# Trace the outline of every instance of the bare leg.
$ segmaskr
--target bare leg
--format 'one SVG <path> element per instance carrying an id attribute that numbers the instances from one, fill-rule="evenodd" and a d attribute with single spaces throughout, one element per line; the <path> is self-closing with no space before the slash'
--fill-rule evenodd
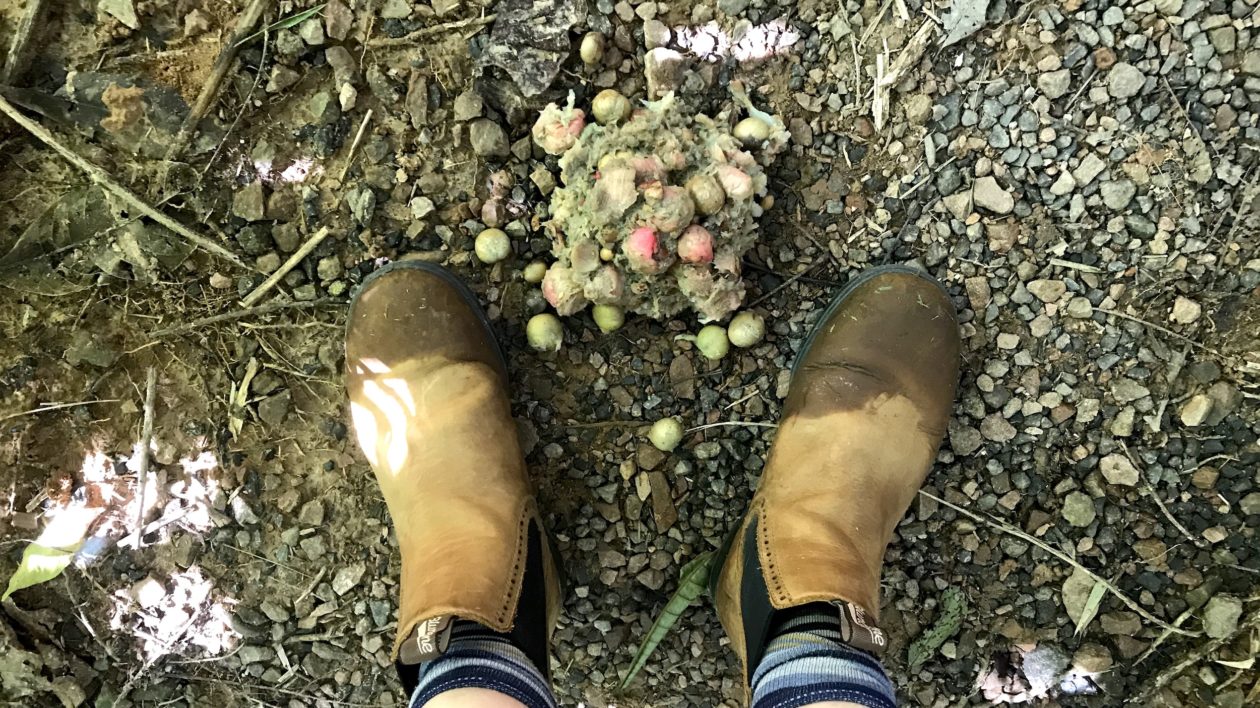
<path id="1" fill-rule="evenodd" d="M 503 694 L 485 688 L 461 688 L 445 692 L 425 704 L 422 708 L 526 708 L 523 704 L 518 701 Z M 850 704 L 818 704 L 822 706 L 846 706 Z"/>

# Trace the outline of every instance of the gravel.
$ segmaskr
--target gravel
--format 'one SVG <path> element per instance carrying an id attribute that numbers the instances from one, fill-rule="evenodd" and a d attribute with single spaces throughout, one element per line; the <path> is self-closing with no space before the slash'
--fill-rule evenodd
<path id="1" fill-rule="evenodd" d="M 345 298 L 379 263 L 407 256 L 447 265 L 471 283 L 509 354 L 514 409 L 542 510 L 569 579 L 552 668 L 562 705 L 736 706 L 742 698 L 733 657 L 708 601 L 687 608 L 627 693 L 614 688 L 690 559 L 719 546 L 758 484 L 774 431 L 734 424 L 689 433 L 667 454 L 643 439 L 652 421 L 677 417 L 685 429 L 710 423 L 776 423 L 794 357 L 835 290 L 866 266 L 915 262 L 939 277 L 959 307 L 964 365 L 947 437 L 925 484 L 934 495 L 1032 534 L 1111 582 L 1148 613 L 1216 638 L 1236 632 L 1260 571 L 1254 369 L 1260 273 L 1254 229 L 1260 119 L 1260 29 L 1247 3 L 1164 0 L 1148 2 L 968 3 L 971 36 L 946 49 L 935 34 L 919 56 L 909 56 L 927 7 L 879 3 L 795 4 L 774 0 L 728 0 L 686 7 L 598 0 L 568 38 L 600 32 L 606 51 L 591 67 L 566 54 L 553 93 L 587 105 L 595 89 L 616 88 L 637 102 L 645 98 L 644 54 L 652 47 L 652 88 L 669 89 L 711 118 L 730 103 L 725 86 L 743 79 L 758 106 L 783 116 L 794 141 L 771 169 L 761 240 L 740 265 L 767 336 L 712 363 L 682 336 L 702 323 L 631 318 L 613 335 L 602 335 L 587 318 L 566 319 L 561 351 L 535 354 L 524 344 L 525 323 L 548 308 L 520 271 L 551 253 L 548 210 L 560 165 L 534 151 L 528 135 L 534 112 L 478 62 L 490 32 L 470 24 L 424 46 L 362 50 L 360 31 L 381 39 L 476 15 L 465 4 L 330 2 L 320 17 L 272 33 L 266 60 L 259 44 L 245 46 L 213 120 L 231 122 L 256 73 L 265 81 L 204 182 L 184 182 L 174 169 L 163 204 L 266 271 L 278 266 L 320 225 L 333 234 L 274 290 L 275 299 Z M 228 296 L 262 280 L 203 257 L 124 248 L 132 241 L 104 234 L 55 256 L 57 273 L 93 273 L 86 311 L 19 311 L 4 320 L 41 328 L 40 346 L 13 352 L 0 379 L 2 390 L 30 356 L 45 370 L 77 375 L 60 357 L 94 364 L 84 385 L 13 404 L 24 411 L 46 400 L 135 399 L 134 384 L 105 370 L 133 371 L 161 351 L 164 433 L 155 445 L 166 488 L 181 481 L 191 439 L 213 442 L 219 486 L 203 538 L 172 527 L 172 540 L 97 566 L 93 576 L 111 593 L 149 577 L 171 592 L 170 568 L 204 567 L 244 638 L 236 656 L 179 669 L 231 680 L 262 702 L 400 704 L 389 660 L 399 565 L 384 503 L 344 423 L 340 308 L 313 308 L 166 339 L 158 350 L 97 325 L 118 321 L 117 304 L 146 327 L 229 311 Z M 1141 694 L 1205 638 L 1169 636 L 1141 663 L 1163 631 L 1109 594 L 1078 635 L 1076 623 L 1095 582 L 1033 545 L 921 496 L 889 544 L 882 587 L 890 673 L 907 704 L 965 704 L 995 665 L 1018 675 L 1002 687 L 1025 692 L 1032 673 L 1045 693 L 1020 700 L 1070 703 Z M 799 39 L 767 60 L 692 57 L 710 20 L 730 35 L 776 40 L 758 28 L 781 20 Z M 1229 705 L 1237 683 L 1213 655 L 1167 681 L 1170 702 Z M 953 587 L 969 599 L 961 627 L 921 669 L 906 670 L 906 648 L 939 620 L 942 592 Z M 211 684 L 149 671 L 137 701 L 208 703 Z M 490 225 L 510 235 L 513 254 L 493 266 L 473 262 L 474 237 Z M 888 71 L 913 58 L 886 87 L 886 115 L 873 115 L 872 78 L 885 45 Z M 1060 695 L 1070 664 L 1098 671 L 1094 698 Z M 121 39 L 74 64 L 144 52 L 140 38 Z M 118 411 L 118 458 L 129 457 L 138 422 Z M 243 407 L 232 397 L 253 360 L 257 371 Z M 150 290 L 190 311 L 153 310 L 143 296 Z M 139 660 L 99 669 L 117 686 Z M 187 160 L 200 173 L 221 134 L 206 134 L 207 152 Z M 350 144 L 369 106 L 375 112 L 351 159 Z M 298 159 L 314 161 L 306 178 L 289 181 Z M 167 381 L 187 366 L 189 382 Z"/>

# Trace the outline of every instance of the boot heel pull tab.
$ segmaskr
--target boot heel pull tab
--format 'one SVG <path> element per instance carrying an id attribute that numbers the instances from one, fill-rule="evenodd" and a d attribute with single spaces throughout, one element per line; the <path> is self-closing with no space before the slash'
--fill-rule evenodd
<path id="1" fill-rule="evenodd" d="M 834 601 L 833 604 L 838 608 L 842 640 L 847 644 L 853 647 L 872 654 L 881 655 L 887 647 L 887 634 L 876 625 L 863 608 L 843 601 Z"/>
<path id="2" fill-rule="evenodd" d="M 431 618 L 418 623 L 402 645 L 399 652 L 399 662 L 406 664 L 418 664 L 436 659 L 446 651 L 454 628 L 454 616 L 446 615 Z"/>

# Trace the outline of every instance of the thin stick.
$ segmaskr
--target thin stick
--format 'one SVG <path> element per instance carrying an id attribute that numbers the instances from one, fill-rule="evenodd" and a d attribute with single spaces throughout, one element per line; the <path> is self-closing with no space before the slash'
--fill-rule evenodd
<path id="1" fill-rule="evenodd" d="M 149 334 L 150 338 L 154 340 L 173 335 L 201 329 L 209 325 L 256 316 L 260 316 L 290 309 L 304 309 L 332 304 L 333 300 L 326 298 L 308 301 L 278 302 L 251 308 L 229 312 L 202 318 L 180 325 L 154 331 Z"/>
<path id="2" fill-rule="evenodd" d="M 1223 359 L 1230 359 L 1223 354 L 1186 336 L 1161 326 L 1128 314 L 1123 313 L 1116 310 L 1096 307 L 1094 311 L 1111 315 L 1137 323 L 1165 334 L 1187 343 L 1194 347 L 1215 355 Z"/>
<path id="3" fill-rule="evenodd" d="M 405 36 L 396 38 L 390 37 L 375 38 L 368 41 L 368 46 L 375 48 L 403 46 L 413 44 L 419 40 L 434 35 L 471 26 L 483 26 L 493 22 L 496 18 L 496 14 L 492 13 L 484 16 L 449 22 L 419 29 Z"/>
<path id="4" fill-rule="evenodd" d="M 151 206 L 130 190 L 116 181 L 97 166 L 74 152 L 58 141 L 44 128 L 21 113 L 4 97 L 0 95 L 0 110 L 41 141 L 52 148 L 66 160 L 86 174 L 92 181 L 130 204 L 143 214 L 182 237 L 191 244 L 247 270 L 252 270 L 240 258 L 225 247 L 214 241 L 193 231 L 171 217 Z"/>
<path id="5" fill-rule="evenodd" d="M 198 97 L 167 152 L 166 159 L 171 162 L 179 157 L 191 139 L 201 121 L 217 98 L 221 83 L 234 62 L 241 41 L 248 37 L 269 6 L 271 0 L 252 0 L 237 22 L 232 36 L 223 47 Z"/>
<path id="6" fill-rule="evenodd" d="M 718 427 L 754 427 L 777 428 L 779 424 L 771 423 L 754 422 L 744 421 L 728 421 L 706 424 L 686 429 L 685 433 L 690 433 Z"/>
<path id="7" fill-rule="evenodd" d="M 339 177 L 339 182 L 344 182 L 354 162 L 355 155 L 365 133 L 373 114 L 373 109 L 368 109 L 365 114 L 360 126 L 351 144 L 344 167 Z"/>
<path id="8" fill-rule="evenodd" d="M 1127 446 L 1122 441 L 1121 446 L 1127 458 L 1134 467 L 1139 470 L 1140 475 L 1150 496 L 1154 501 L 1165 517 L 1184 537 L 1194 545 L 1201 548 L 1206 546 L 1206 541 L 1191 534 L 1189 530 L 1174 517 L 1159 495 L 1157 491 L 1147 478 L 1144 468 L 1140 465 Z"/>
<path id="9" fill-rule="evenodd" d="M 254 80 L 248 93 L 244 99 L 232 122 L 223 135 L 201 173 L 202 178 L 210 170 L 229 138 L 236 128 L 244 113 L 249 107 L 259 85 L 268 59 L 269 42 L 270 34 L 266 26 L 263 31 L 263 41 L 260 62 Z"/>
<path id="10" fill-rule="evenodd" d="M 322 227 L 312 236 L 279 268 L 259 286 L 242 300 L 242 306 L 251 307 L 277 284 L 323 241 L 330 232 L 329 227 Z"/>
<path id="11" fill-rule="evenodd" d="M 26 71 L 27 47 L 33 34 L 33 30 L 43 10 L 44 0 L 27 0 L 24 13 L 17 26 L 3 67 L 0 71 L 0 85 L 13 85 Z"/>
<path id="12" fill-rule="evenodd" d="M 1155 694 L 1189 668 L 1198 664 L 1205 658 L 1224 646 L 1231 643 L 1241 634 L 1249 634 L 1260 626 L 1260 612 L 1253 611 L 1235 629 L 1229 636 L 1211 640 L 1188 654 L 1175 664 L 1160 671 L 1153 681 L 1141 694 L 1130 699 L 1125 705 L 1150 705 L 1149 698 Z"/>
<path id="13" fill-rule="evenodd" d="M 755 300 L 745 307 L 748 309 L 752 308 L 788 287 L 801 278 L 822 265 L 821 261 L 790 277 L 780 285 Z"/>
<path id="14" fill-rule="evenodd" d="M 157 376 L 155 367 L 151 366 L 147 370 L 141 443 L 139 454 L 137 478 L 138 478 L 138 503 L 135 545 L 137 549 L 144 547 L 143 535 L 145 512 L 145 494 L 150 463 L 150 448 L 153 437 L 155 397 Z"/>
<path id="15" fill-rule="evenodd" d="M 1138 603 L 1130 598 L 1109 581 L 1086 568 L 1070 556 L 1035 537 L 994 517 L 988 519 L 934 495 L 924 490 L 919 490 L 920 494 L 948 507 L 996 530 L 1022 539 L 1040 548 L 1060 560 L 1085 573 L 1099 583 L 1131 609 L 1145 619 L 1167 630 L 1187 636 L 1198 636 L 1202 633 L 1183 630 L 1160 619 L 1149 612 Z"/>
<path id="16" fill-rule="evenodd" d="M 86 405 L 118 402 L 120 399 L 96 399 L 64 403 L 52 404 L 25 411 L 8 414 L 0 417 L 0 423 L 13 419 L 29 415 L 33 415 L 45 412 Z"/>

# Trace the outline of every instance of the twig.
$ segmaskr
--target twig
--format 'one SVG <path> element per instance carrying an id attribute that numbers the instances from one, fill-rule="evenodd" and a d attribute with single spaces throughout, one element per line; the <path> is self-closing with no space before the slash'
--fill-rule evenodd
<path id="1" fill-rule="evenodd" d="M 237 21 L 232 37 L 224 45 L 198 97 L 167 152 L 166 159 L 172 161 L 178 158 L 186 147 L 201 120 L 205 116 L 216 99 L 221 84 L 236 57 L 241 41 L 247 37 L 263 15 L 270 4 L 270 0 L 252 0 Z"/>
<path id="2" fill-rule="evenodd" d="M 11 44 L 3 67 L 0 71 L 0 85 L 12 85 L 22 76 L 26 68 L 26 50 L 44 6 L 44 0 L 27 0 L 24 13 L 15 29 Z"/>
<path id="3" fill-rule="evenodd" d="M 355 155 L 373 115 L 373 109 L 368 109 L 354 138 L 350 147 L 345 164 L 339 178 L 339 182 L 344 182 L 354 162 Z"/>
<path id="4" fill-rule="evenodd" d="M 1089 274 L 1099 274 L 1104 271 L 1097 267 L 1058 258 L 1051 258 L 1048 263 L 1053 266 L 1062 267 Z"/>
<path id="5" fill-rule="evenodd" d="M 1128 314 L 1123 313 L 1113 309 L 1095 307 L 1094 311 L 1111 315 L 1140 324 L 1185 342 L 1194 347 L 1205 351 L 1225 360 L 1231 359 L 1220 352 L 1172 330 Z"/>
<path id="6" fill-rule="evenodd" d="M 1153 681 L 1140 695 L 1130 698 L 1126 705 L 1149 705 L 1149 698 L 1162 689 L 1187 669 L 1199 663 L 1206 657 L 1226 645 L 1233 642 L 1240 634 L 1249 633 L 1260 626 L 1260 612 L 1253 611 L 1244 621 L 1239 623 L 1233 632 L 1229 636 L 1211 640 L 1173 665 L 1160 671 Z"/>
<path id="7" fill-rule="evenodd" d="M 86 405 L 118 402 L 120 399 L 95 399 L 65 403 L 52 404 L 29 410 L 8 414 L 0 417 L 0 422 L 4 422 L 12 419 L 41 413 L 56 410 Z"/>
<path id="8" fill-rule="evenodd" d="M 74 152 L 55 139 L 51 133 L 19 112 L 7 99 L 0 95 L 0 110 L 41 141 L 52 148 L 66 160 L 86 174 L 92 181 L 130 204 L 143 214 L 179 235 L 191 244 L 247 270 L 253 270 L 236 255 L 220 244 L 193 231 L 171 217 L 151 206 L 130 190 L 114 180 L 99 167 Z"/>
<path id="9" fill-rule="evenodd" d="M 1168 623 L 1155 616 L 1125 594 L 1109 581 L 1093 572 L 1065 553 L 1055 548 L 1038 538 L 1029 534 L 994 517 L 986 518 L 936 496 L 925 490 L 919 490 L 920 494 L 948 507 L 996 530 L 1022 539 L 1040 548 L 1060 560 L 1089 575 L 1095 582 L 1099 583 L 1131 609 L 1145 619 L 1167 630 L 1187 636 L 1198 636 L 1202 633 L 1183 630 Z"/>
<path id="10" fill-rule="evenodd" d="M 780 285 L 758 298 L 745 307 L 747 310 L 752 308 L 788 287 L 796 281 L 822 265 L 821 261 L 811 266 L 806 268 L 790 277 Z"/>
<path id="11" fill-rule="evenodd" d="M 277 284 L 323 241 L 330 232 L 329 227 L 322 227 L 312 236 L 281 266 L 259 286 L 242 300 L 242 306 L 251 307 Z"/>
<path id="12" fill-rule="evenodd" d="M 1143 468 L 1132 454 L 1127 445 L 1122 442 L 1121 447 L 1130 462 L 1139 472 L 1149 494 L 1168 521 L 1189 541 L 1194 545 L 1201 548 L 1207 544 L 1203 539 L 1196 537 L 1190 533 L 1188 529 L 1176 519 L 1160 497 L 1157 491 L 1149 481 Z"/>
<path id="13" fill-rule="evenodd" d="M 153 436 L 156 383 L 156 367 L 150 366 L 147 371 L 141 443 L 139 454 L 137 477 L 138 481 L 138 503 L 135 545 L 137 549 L 144 547 L 143 535 L 145 512 L 145 493 L 150 463 L 150 448 Z"/>
<path id="14" fill-rule="evenodd" d="M 290 309 L 305 309 L 335 303 L 330 299 L 326 298 L 308 301 L 277 302 L 264 305 L 206 317 L 176 326 L 153 331 L 148 336 L 154 340 L 173 335 L 201 329 L 209 325 L 256 316 L 260 316 Z"/>
<path id="15" fill-rule="evenodd" d="M 248 93 L 244 99 L 232 122 L 223 135 L 201 173 L 202 178 L 209 171 L 249 106 L 259 85 L 267 63 L 268 55 L 270 34 L 267 27 L 263 29 L 263 41 L 260 60 L 254 80 Z"/>
<path id="16" fill-rule="evenodd" d="M 452 30 L 456 30 L 471 26 L 482 26 L 493 22 L 496 18 L 496 14 L 492 13 L 487 15 L 449 22 L 419 29 L 402 37 L 386 37 L 371 39 L 367 43 L 369 47 L 375 48 L 405 46 L 416 42 L 432 35 L 444 33 Z"/>
<path id="17" fill-rule="evenodd" d="M 740 427 L 754 427 L 777 428 L 779 424 L 773 423 L 769 423 L 745 421 L 727 421 L 701 425 L 690 428 L 684 432 L 687 434 L 712 428 L 733 426 Z"/>

